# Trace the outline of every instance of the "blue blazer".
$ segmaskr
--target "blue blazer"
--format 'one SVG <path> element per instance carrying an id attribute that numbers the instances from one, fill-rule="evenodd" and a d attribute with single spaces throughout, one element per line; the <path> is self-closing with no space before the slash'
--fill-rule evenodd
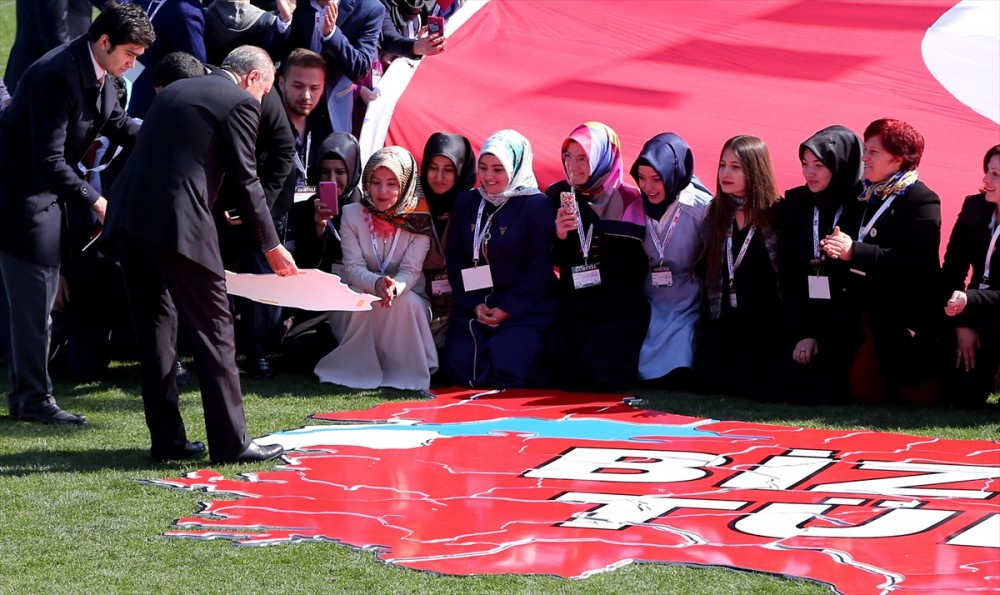
<path id="1" fill-rule="evenodd" d="M 512 317 L 505 325 L 534 325 L 546 326 L 555 320 L 558 306 L 555 294 L 555 281 L 551 248 L 555 232 L 555 211 L 549 199 L 542 193 L 511 198 L 497 212 L 493 219 L 486 251 L 480 255 L 479 265 L 489 264 L 494 287 L 466 292 L 460 270 L 473 266 L 473 236 L 481 196 L 477 189 L 457 194 L 449 225 L 446 246 L 446 266 L 454 297 L 453 320 L 466 320 L 474 317 L 474 308 L 481 303 L 504 310 Z"/>
<path id="2" fill-rule="evenodd" d="M 353 85 L 370 71 L 375 56 L 385 10 L 380 0 L 340 0 L 335 31 L 330 38 L 322 43 L 322 52 L 327 68 L 325 95 L 334 98 L 330 117 L 335 131 L 351 132 L 352 128 L 351 116 L 354 102 Z M 285 35 L 283 58 L 294 48 L 309 48 L 315 26 L 316 11 L 310 0 L 299 0 L 292 17 L 292 21 Z"/>

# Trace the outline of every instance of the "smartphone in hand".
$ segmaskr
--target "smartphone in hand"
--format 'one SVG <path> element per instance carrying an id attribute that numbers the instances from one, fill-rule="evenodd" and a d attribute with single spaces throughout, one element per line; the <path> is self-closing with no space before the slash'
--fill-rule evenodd
<path id="1" fill-rule="evenodd" d="M 327 208 L 332 211 L 332 216 L 337 216 L 339 213 L 338 189 L 336 181 L 322 181 L 319 183 L 318 200 Z"/>
<path id="2" fill-rule="evenodd" d="M 565 209 L 570 213 L 575 215 L 577 213 L 578 207 L 575 196 L 573 192 L 560 192 L 560 204 L 561 208 Z"/>
<path id="3" fill-rule="evenodd" d="M 444 18 L 439 16 L 430 16 L 428 19 L 428 37 L 432 39 L 440 37 L 444 34 Z"/>

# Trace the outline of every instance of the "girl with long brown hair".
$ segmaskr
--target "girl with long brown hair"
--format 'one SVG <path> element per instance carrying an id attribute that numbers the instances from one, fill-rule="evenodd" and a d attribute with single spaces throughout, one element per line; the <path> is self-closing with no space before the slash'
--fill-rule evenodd
<path id="1" fill-rule="evenodd" d="M 755 136 L 741 135 L 729 139 L 722 148 L 717 174 L 717 193 L 705 221 L 706 253 L 704 263 L 708 318 L 704 334 L 695 355 L 695 374 L 704 389 L 768 400 L 780 398 L 777 352 L 782 334 L 776 326 L 780 318 L 777 242 L 773 228 L 774 210 L 780 197 L 768 150 L 763 141 Z"/>

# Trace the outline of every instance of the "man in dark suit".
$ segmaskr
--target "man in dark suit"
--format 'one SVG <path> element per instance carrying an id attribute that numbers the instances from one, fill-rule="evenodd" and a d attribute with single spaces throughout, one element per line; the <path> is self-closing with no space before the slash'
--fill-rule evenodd
<path id="1" fill-rule="evenodd" d="M 379 0 L 300 0 L 295 4 L 282 0 L 278 5 L 278 29 L 283 37 L 284 49 L 282 57 L 297 47 L 309 49 L 321 55 L 326 63 L 325 97 L 333 131 L 351 132 L 354 98 L 353 85 L 370 71 L 377 52 L 377 44 L 385 11 Z"/>
<path id="2" fill-rule="evenodd" d="M 0 179 L 4 180 L 0 198 L 0 268 L 10 306 L 12 352 L 9 365 L 12 390 L 7 400 L 12 417 L 49 423 L 84 425 L 85 417 L 60 410 L 51 394 L 52 386 L 47 367 L 48 348 L 51 337 L 51 312 L 58 286 L 64 203 L 91 206 L 98 220 L 103 221 L 107 202 L 96 189 L 80 177 L 75 168 L 99 133 L 129 148 L 139 127 L 127 117 L 118 102 L 113 78 L 124 74 L 154 39 L 153 29 L 141 8 L 132 4 L 113 5 L 99 15 L 86 35 L 43 56 L 26 71 L 8 107 L 0 115 Z"/>
<path id="3" fill-rule="evenodd" d="M 241 221 L 249 228 L 274 271 L 281 276 L 298 273 L 291 256 L 279 242 L 256 171 L 254 150 L 263 96 L 271 89 L 275 69 L 266 51 L 252 46 L 241 46 L 225 59 L 221 68 L 205 76 L 172 82 L 156 97 L 146 117 L 134 151 L 112 190 L 106 232 L 116 240 L 139 342 L 143 398 L 153 460 L 188 458 L 205 452 L 203 443 L 189 443 L 178 407 L 175 359 L 178 310 L 184 315 L 192 331 L 190 338 L 198 370 L 209 447 L 213 461 L 228 462 L 271 459 L 281 454 L 281 446 L 260 446 L 247 437 L 241 389 L 235 358 L 233 320 L 229 310 L 224 272 L 212 212 L 223 178 L 239 182 Z"/>

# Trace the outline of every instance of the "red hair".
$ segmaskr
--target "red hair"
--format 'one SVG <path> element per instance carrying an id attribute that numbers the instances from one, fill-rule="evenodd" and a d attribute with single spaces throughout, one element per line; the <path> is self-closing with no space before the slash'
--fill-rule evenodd
<path id="1" fill-rule="evenodd" d="M 880 119 L 870 123 L 864 132 L 863 138 L 867 142 L 871 137 L 879 136 L 883 147 L 891 154 L 902 159 L 901 170 L 908 170 L 918 168 L 924 148 L 924 138 L 915 128 L 903 121 L 892 119 Z"/>

